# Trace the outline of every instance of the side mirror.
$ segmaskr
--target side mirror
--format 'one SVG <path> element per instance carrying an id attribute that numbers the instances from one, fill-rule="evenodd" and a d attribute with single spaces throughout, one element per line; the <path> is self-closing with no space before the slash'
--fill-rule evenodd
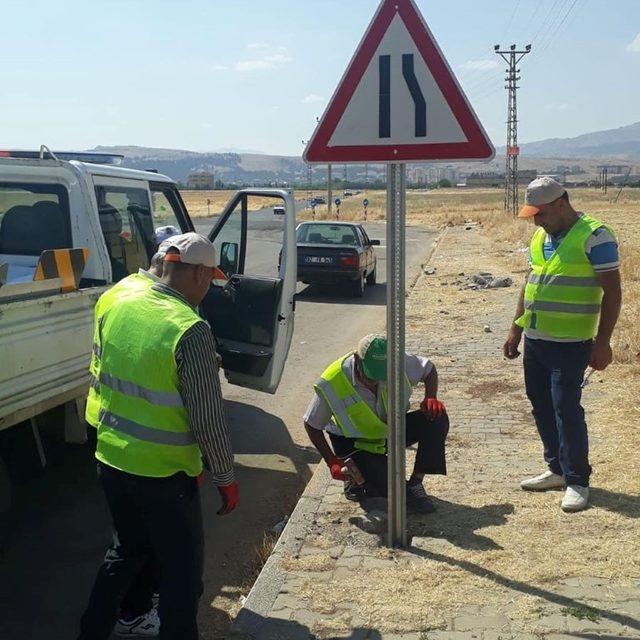
<path id="1" fill-rule="evenodd" d="M 238 272 L 238 261 L 239 257 L 238 244 L 229 242 L 223 242 L 221 246 L 220 261 L 219 268 L 224 272 L 227 277 L 230 277 Z"/>
<path id="2" fill-rule="evenodd" d="M 371 240 L 371 245 L 374 246 L 380 246 L 381 243 L 379 239 L 378 241 L 377 239 L 375 240 Z"/>

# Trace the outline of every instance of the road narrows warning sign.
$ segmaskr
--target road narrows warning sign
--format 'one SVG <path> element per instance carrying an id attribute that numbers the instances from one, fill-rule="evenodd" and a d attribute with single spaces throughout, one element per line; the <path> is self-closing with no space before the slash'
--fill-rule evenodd
<path id="1" fill-rule="evenodd" d="M 424 161 L 487 160 L 493 157 L 494 149 L 413 0 L 382 0 L 380 5 L 326 110 L 305 150 L 304 158 L 307 163 L 329 163 L 329 172 L 332 163 L 387 163 L 387 223 L 386 228 L 387 294 L 387 412 L 388 518 L 387 545 L 407 547 L 406 508 L 406 411 L 408 399 L 405 386 L 405 326 L 406 264 L 405 241 L 406 206 L 406 163 Z M 336 219 L 340 218 L 337 200 Z"/>
<path id="2" fill-rule="evenodd" d="M 366 162 L 400 163 L 421 161 L 486 160 L 494 156 L 493 147 L 413 0 L 384 0 L 372 20 L 328 106 L 305 150 L 304 159 L 308 163 L 335 162 L 347 163 Z"/>

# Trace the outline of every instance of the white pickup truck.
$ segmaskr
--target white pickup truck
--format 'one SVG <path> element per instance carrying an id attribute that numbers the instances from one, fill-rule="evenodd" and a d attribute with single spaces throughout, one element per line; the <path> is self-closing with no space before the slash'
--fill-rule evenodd
<path id="1" fill-rule="evenodd" d="M 43 464 L 45 460 L 35 417 L 52 408 L 65 403 L 65 438 L 82 442 L 86 430 L 79 420 L 89 381 L 88 372 L 93 326 L 93 309 L 97 299 L 112 283 L 148 265 L 154 251 L 155 229 L 170 224 L 185 232 L 195 229 L 174 181 L 152 171 L 135 171 L 114 165 L 118 157 L 92 154 L 54 154 L 44 147 L 38 152 L 0 152 L 0 432 L 15 425 L 30 427 Z M 220 269 L 228 278 L 214 281 L 200 311 L 214 329 L 225 375 L 230 383 L 272 393 L 279 384 L 292 337 L 296 280 L 295 205 L 291 191 L 270 189 L 238 191 L 207 233 L 215 245 Z M 282 222 L 282 258 L 277 272 L 270 275 L 245 273 L 251 248 L 249 198 L 271 198 L 286 209 Z M 86 249 L 86 263 L 70 292 L 57 277 L 43 277 L 42 264 L 54 249 Z M 0 454 L 0 538 L 2 533 L 2 516 L 10 506 L 10 484 Z"/>

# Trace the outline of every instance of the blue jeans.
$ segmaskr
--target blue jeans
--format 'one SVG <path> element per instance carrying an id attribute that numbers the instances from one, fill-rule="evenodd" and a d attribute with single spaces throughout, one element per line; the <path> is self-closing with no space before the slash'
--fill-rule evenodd
<path id="1" fill-rule="evenodd" d="M 551 471 L 564 477 L 567 484 L 588 487 L 591 470 L 588 460 L 588 434 L 581 399 L 581 386 L 592 349 L 592 341 L 565 343 L 525 338 L 524 357 L 524 368 L 526 392 L 532 405 L 532 411 L 544 448 L 544 458 Z"/>

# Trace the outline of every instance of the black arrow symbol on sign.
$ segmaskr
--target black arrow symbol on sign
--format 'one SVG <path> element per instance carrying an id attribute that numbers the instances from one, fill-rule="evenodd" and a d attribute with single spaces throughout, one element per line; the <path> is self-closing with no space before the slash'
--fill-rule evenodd
<path id="1" fill-rule="evenodd" d="M 426 137 L 427 130 L 426 101 L 415 74 L 413 54 L 402 54 L 402 69 L 404 79 L 414 103 L 415 121 L 415 137 Z M 380 55 L 379 60 L 379 138 L 391 138 L 391 55 Z"/>

